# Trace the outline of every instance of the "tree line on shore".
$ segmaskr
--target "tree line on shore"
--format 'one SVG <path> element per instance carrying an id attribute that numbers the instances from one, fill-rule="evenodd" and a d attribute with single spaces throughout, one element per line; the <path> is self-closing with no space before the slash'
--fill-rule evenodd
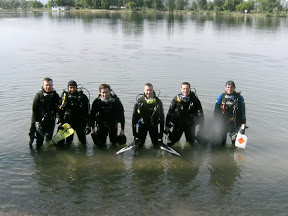
<path id="1" fill-rule="evenodd" d="M 44 5 L 39 1 L 20 0 L 19 0 L 0 0 L 0 8 L 3 9 L 18 9 L 20 8 L 25 10 L 31 8 L 35 8 L 39 9 L 44 7 Z"/>
<path id="2" fill-rule="evenodd" d="M 45 7 L 46 8 L 50 8 L 53 6 L 67 6 L 79 8 L 96 9 L 126 9 L 135 11 L 149 9 L 157 11 L 167 11 L 171 12 L 184 10 L 197 11 L 214 11 L 218 13 L 222 11 L 227 11 L 231 12 L 234 11 L 243 13 L 248 12 L 273 13 L 277 15 L 282 11 L 285 11 L 287 14 L 287 4 L 286 0 L 250 0 L 246 1 L 242 0 L 216 0 L 212 1 L 202 0 L 194 0 L 190 2 L 192 0 L 49 0 L 44 6 L 40 1 L 34 0 L 0 0 L 0 8 L 5 9 L 22 9 L 26 10 L 31 8 L 38 9 Z"/>

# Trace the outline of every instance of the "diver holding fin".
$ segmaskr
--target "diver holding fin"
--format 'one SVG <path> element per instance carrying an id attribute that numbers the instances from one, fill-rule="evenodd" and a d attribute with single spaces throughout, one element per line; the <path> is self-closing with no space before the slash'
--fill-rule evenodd
<path id="1" fill-rule="evenodd" d="M 78 137 L 78 139 L 82 144 L 86 145 L 86 136 L 92 131 L 88 124 L 90 106 L 88 97 L 84 94 L 82 88 L 78 88 L 77 84 L 74 80 L 70 80 L 67 85 L 69 91 L 63 91 L 61 99 L 61 104 L 59 108 L 59 116 L 60 124 L 58 129 L 59 131 L 59 138 L 55 137 L 54 141 L 58 143 L 63 145 L 65 144 L 69 145 L 73 140 L 74 134 L 74 130 Z"/>

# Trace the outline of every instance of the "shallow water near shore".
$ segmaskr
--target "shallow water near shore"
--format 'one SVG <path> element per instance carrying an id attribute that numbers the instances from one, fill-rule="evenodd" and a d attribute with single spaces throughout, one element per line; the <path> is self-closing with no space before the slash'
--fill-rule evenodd
<path id="1" fill-rule="evenodd" d="M 288 58 L 287 49 L 288 21 L 284 18 L 183 15 L 116 13 L 86 13 L 46 12 L 12 13 L 0 12 L 0 58 L 1 74 L 0 105 L 1 109 L 0 144 L 0 215 L 7 215 L 167 215 L 287 215 L 288 207 L 287 181 L 288 177 L 287 158 L 287 105 Z M 109 83 L 121 100 L 125 109 L 127 142 L 132 143 L 131 117 L 136 96 L 141 93 L 146 82 L 153 83 L 163 102 L 166 113 L 172 99 L 180 90 L 181 82 L 188 81 L 197 90 L 197 94 L 202 103 L 208 128 L 212 119 L 215 100 L 224 90 L 225 81 L 232 79 L 236 82 L 236 90 L 241 91 L 246 103 L 248 144 L 245 150 L 234 148 L 229 140 L 225 148 L 215 145 L 187 144 L 184 137 L 173 147 L 183 155 L 178 157 L 152 147 L 149 137 L 142 151 L 128 151 L 119 155 L 114 154 L 122 147 L 109 145 L 107 149 L 101 150 L 94 146 L 90 134 L 86 148 L 76 138 L 69 148 L 57 148 L 48 141 L 39 151 L 29 149 L 28 138 L 32 101 L 45 76 L 53 78 L 55 88 L 60 95 L 70 79 L 74 79 L 90 91 L 90 103 L 98 96 L 98 86 L 102 83 Z"/>

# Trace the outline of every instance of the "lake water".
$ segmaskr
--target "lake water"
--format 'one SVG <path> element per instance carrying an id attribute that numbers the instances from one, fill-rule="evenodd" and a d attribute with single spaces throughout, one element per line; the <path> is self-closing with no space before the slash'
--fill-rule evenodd
<path id="1" fill-rule="evenodd" d="M 0 85 L 0 116 L 1 120 L 0 131 L 0 215 L 7 215 L 210 215 L 287 215 L 288 209 L 287 127 L 288 93 L 288 55 L 287 51 L 288 19 L 282 18 L 184 15 L 95 13 L 37 12 L 24 13 L 0 12 Z M 160 93 L 166 113 L 173 97 L 180 92 L 181 83 L 188 80 L 195 89 L 202 103 L 207 123 L 211 121 L 216 97 L 223 92 L 225 82 L 231 79 L 236 82 L 237 90 L 242 92 L 246 102 L 248 129 L 246 133 L 249 138 L 246 150 L 232 148 L 229 142 L 225 148 L 196 144 L 192 147 L 183 139 L 173 147 L 183 155 L 178 157 L 153 148 L 150 139 L 146 140 L 145 148 L 137 154 L 133 150 L 120 155 L 115 155 L 120 146 L 102 151 L 95 147 L 89 134 L 87 148 L 78 143 L 77 137 L 69 149 L 59 149 L 47 142 L 40 151 L 29 151 L 28 136 L 32 101 L 45 76 L 53 78 L 55 88 L 60 95 L 70 79 L 74 79 L 90 91 L 92 102 L 98 95 L 98 86 L 102 83 L 108 83 L 121 99 L 125 109 L 126 125 L 125 132 L 129 143 L 133 140 L 131 125 L 132 111 L 137 94 L 142 93 L 145 82 L 151 82 Z"/>

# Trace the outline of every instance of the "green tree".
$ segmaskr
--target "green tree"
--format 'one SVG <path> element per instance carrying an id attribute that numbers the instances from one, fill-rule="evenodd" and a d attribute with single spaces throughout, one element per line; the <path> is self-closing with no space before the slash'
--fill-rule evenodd
<path id="1" fill-rule="evenodd" d="M 255 1 L 254 0 L 250 0 L 246 2 L 243 2 L 239 4 L 235 7 L 236 11 L 239 11 L 243 13 L 245 10 L 249 11 L 254 10 Z"/>
<path id="2" fill-rule="evenodd" d="M 35 1 L 31 2 L 31 7 L 34 8 L 38 8 L 36 9 L 43 8 L 43 4 L 39 1 Z"/>
<path id="3" fill-rule="evenodd" d="M 153 8 L 152 3 L 153 5 L 153 1 L 151 0 L 145 0 L 143 1 L 144 7 L 149 8 Z"/>
<path id="4" fill-rule="evenodd" d="M 163 10 L 164 6 L 161 0 L 153 0 L 152 2 L 152 6 L 154 10 Z"/>
<path id="5" fill-rule="evenodd" d="M 54 6 L 72 6 L 68 4 L 72 3 L 68 0 L 53 0 L 54 2 Z"/>
<path id="6" fill-rule="evenodd" d="M 136 7 L 141 8 L 144 6 L 144 0 L 136 0 L 135 4 L 136 2 Z"/>
<path id="7" fill-rule="evenodd" d="M 26 0 L 20 0 L 19 4 L 20 2 L 20 8 L 26 10 L 28 8 L 29 4 Z"/>
<path id="8" fill-rule="evenodd" d="M 136 5 L 135 2 L 128 2 L 127 7 L 129 8 L 127 9 L 134 10 L 136 9 Z"/>
<path id="9" fill-rule="evenodd" d="M 197 0 L 197 8 L 201 10 L 205 10 L 207 5 L 207 0 Z"/>
<path id="10" fill-rule="evenodd" d="M 82 0 L 78 1 L 75 1 L 75 7 L 79 8 L 82 7 Z"/>
<path id="11" fill-rule="evenodd" d="M 170 12 L 173 12 L 175 9 L 175 0 L 167 0 L 166 3 L 167 10 Z"/>
<path id="12" fill-rule="evenodd" d="M 273 13 L 278 17 L 280 12 L 279 13 L 279 9 L 280 8 L 276 7 L 273 9 Z"/>
<path id="13" fill-rule="evenodd" d="M 223 7 L 224 10 L 234 11 L 235 9 L 235 1 L 233 0 L 225 0 Z"/>
<path id="14" fill-rule="evenodd" d="M 208 2 L 207 3 L 207 10 L 210 10 L 208 11 L 213 10 L 214 6 L 214 2 L 210 1 Z"/>
<path id="15" fill-rule="evenodd" d="M 86 8 L 92 8 L 93 4 L 93 1 L 91 0 L 84 0 L 85 9 Z"/>
<path id="16" fill-rule="evenodd" d="M 184 10 L 189 4 L 190 3 L 186 0 L 175 0 L 175 10 Z"/>
<path id="17" fill-rule="evenodd" d="M 101 4 L 102 8 L 107 9 L 109 9 L 111 4 L 110 0 L 101 0 Z"/>
<path id="18" fill-rule="evenodd" d="M 191 6 L 191 10 L 196 11 L 197 9 L 197 5 L 196 1 L 193 1 Z"/>
<path id="19" fill-rule="evenodd" d="M 259 11 L 262 12 L 267 12 L 272 13 L 273 11 L 276 7 L 281 8 L 281 5 L 279 0 L 257 0 L 258 6 Z"/>
<path id="20" fill-rule="evenodd" d="M 20 2 L 17 0 L 10 0 L 6 1 L 5 7 L 7 7 L 3 9 L 16 9 L 20 7 Z"/>
<path id="21" fill-rule="evenodd" d="M 220 7 L 218 8 L 222 8 L 223 4 L 224 6 L 225 0 L 214 0 L 214 5 Z"/>
<path id="22" fill-rule="evenodd" d="M 213 8 L 216 14 L 218 14 L 220 11 L 220 7 L 218 6 L 214 6 L 214 8 Z"/>
<path id="23" fill-rule="evenodd" d="M 102 3 L 102 0 L 77 0 L 75 3 L 75 7 L 91 8 L 103 8 L 102 5 L 103 1 Z"/>

